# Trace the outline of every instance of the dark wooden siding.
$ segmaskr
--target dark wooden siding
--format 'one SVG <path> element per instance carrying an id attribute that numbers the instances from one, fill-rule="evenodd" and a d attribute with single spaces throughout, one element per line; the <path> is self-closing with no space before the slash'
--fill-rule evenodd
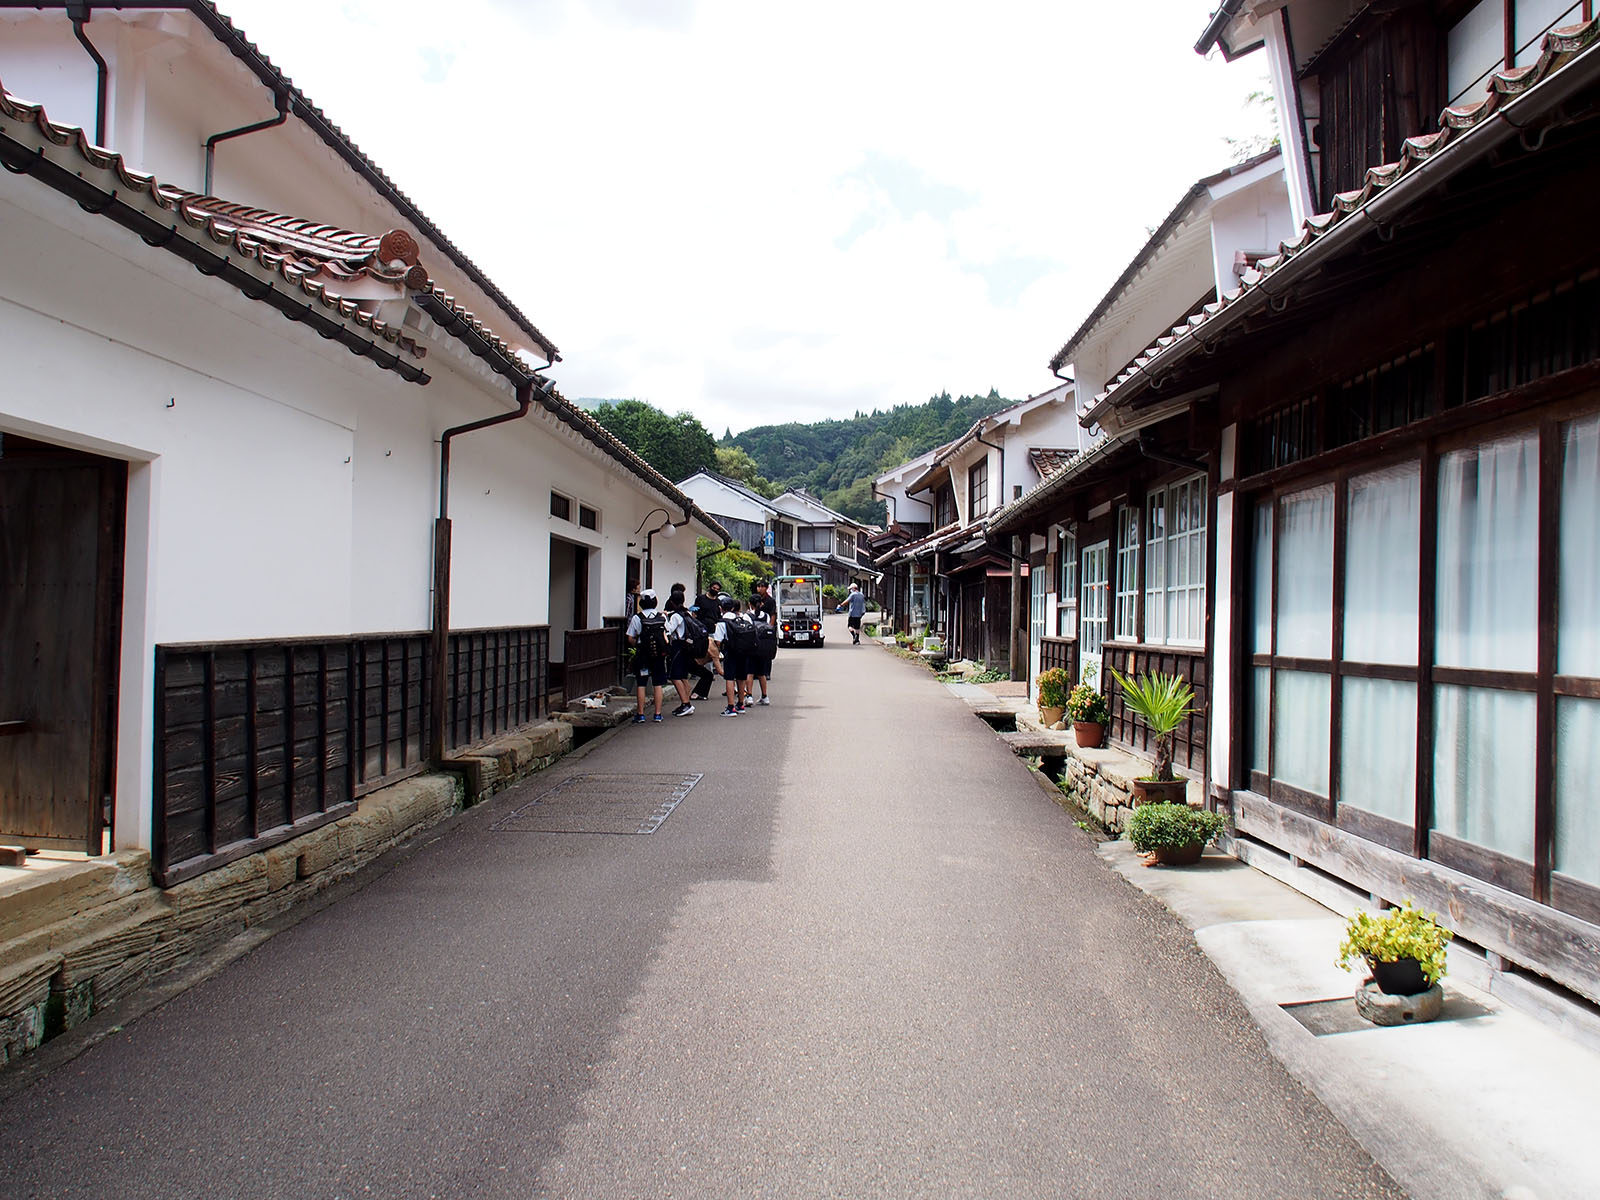
<path id="1" fill-rule="evenodd" d="M 1333 194 L 1359 188 L 1366 169 L 1398 159 L 1404 139 L 1431 130 L 1444 103 L 1443 40 L 1430 6 L 1421 4 L 1360 21 L 1312 65 L 1320 91 L 1321 210 L 1331 209 Z"/>
<path id="2" fill-rule="evenodd" d="M 1204 649 L 1108 643 L 1104 646 L 1104 663 L 1130 678 L 1149 673 L 1176 674 L 1190 684 L 1195 693 L 1194 712 L 1173 735 L 1173 766 L 1197 772 L 1204 772 L 1209 706 L 1209 671 Z M 1102 678 L 1111 718 L 1107 733 L 1112 741 L 1147 757 L 1153 756 L 1154 739 L 1144 721 L 1129 710 L 1120 687 L 1107 670 Z"/>
<path id="3" fill-rule="evenodd" d="M 617 684 L 621 677 L 626 627 L 619 625 L 609 625 L 603 628 L 566 631 L 564 644 L 565 662 L 565 695 L 571 700 Z"/>
<path id="4" fill-rule="evenodd" d="M 1059 667 L 1066 671 L 1071 680 L 1076 681 L 1079 677 L 1077 639 L 1047 636 L 1040 640 L 1040 671 Z"/>
<path id="5" fill-rule="evenodd" d="M 359 795 L 423 769 L 431 695 L 426 633 L 351 638 L 157 647 L 153 866 L 158 883 L 169 885 L 302 833 L 353 810 Z M 450 637 L 446 745 L 457 750 L 539 719 L 547 707 L 548 629 L 542 626 L 454 632 Z"/>

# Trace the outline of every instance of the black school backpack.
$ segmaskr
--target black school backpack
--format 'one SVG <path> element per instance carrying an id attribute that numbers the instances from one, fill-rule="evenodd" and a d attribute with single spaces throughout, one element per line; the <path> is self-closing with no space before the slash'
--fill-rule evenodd
<path id="1" fill-rule="evenodd" d="M 682 631 L 679 641 L 689 656 L 698 659 L 706 657 L 709 653 L 708 634 L 704 625 L 692 614 L 686 611 L 681 613 Z"/>
<path id="2" fill-rule="evenodd" d="M 658 610 L 641 614 L 641 630 L 639 636 L 639 644 L 640 652 L 647 657 L 654 659 L 665 657 L 667 650 L 664 616 Z"/>
<path id="3" fill-rule="evenodd" d="M 747 657 L 757 653 L 757 633 L 755 624 L 744 614 L 731 614 L 724 618 L 727 629 L 729 649 L 741 657 Z"/>
<path id="4" fill-rule="evenodd" d="M 756 645 L 755 654 L 758 658 L 765 659 L 775 657 L 778 645 L 777 627 L 769 620 L 755 622 Z"/>

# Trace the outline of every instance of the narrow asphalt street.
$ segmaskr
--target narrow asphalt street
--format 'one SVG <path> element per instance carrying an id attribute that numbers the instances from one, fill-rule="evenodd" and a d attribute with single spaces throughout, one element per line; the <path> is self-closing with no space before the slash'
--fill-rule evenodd
<path id="1" fill-rule="evenodd" d="M 839 617 L 824 649 L 781 653 L 771 707 L 726 720 L 708 703 L 694 717 L 627 728 L 476 809 L 349 895 L 0 1103 L 0 1197 L 879 1197 L 1314 1198 L 1401 1196 L 1321 1105 L 1277 1067 L 1239 1002 L 1173 916 L 1106 868 L 1092 844 L 995 737 L 927 673 L 872 646 L 851 647 Z M 682 800 L 650 836 L 554 831 L 599 826 L 587 786 Z M 570 780 L 548 805 L 529 802 Z"/>

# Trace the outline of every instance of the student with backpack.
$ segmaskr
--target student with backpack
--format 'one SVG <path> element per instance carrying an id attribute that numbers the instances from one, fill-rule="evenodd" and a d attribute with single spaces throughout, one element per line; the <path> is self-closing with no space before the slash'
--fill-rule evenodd
<path id="1" fill-rule="evenodd" d="M 758 583 L 758 595 L 751 600 L 750 610 L 755 632 L 754 648 L 749 663 L 749 674 L 743 684 L 746 707 L 756 704 L 763 706 L 769 706 L 768 682 L 778 646 L 778 635 L 775 620 L 760 602 L 760 592 L 764 585 Z M 759 683 L 761 693 L 759 701 L 754 699 L 754 683 Z"/>
<path id="2" fill-rule="evenodd" d="M 626 626 L 626 638 L 635 651 L 637 709 L 634 723 L 646 723 L 646 688 L 653 692 L 654 722 L 662 722 L 662 687 L 667 675 L 666 661 L 668 649 L 666 618 L 657 608 L 657 598 L 654 590 L 646 589 L 639 593 L 638 609 Z"/>
<path id="3" fill-rule="evenodd" d="M 692 672 L 698 676 L 703 670 L 696 660 L 709 652 L 708 639 L 705 629 L 683 603 L 684 592 L 676 585 L 666 605 L 667 638 L 668 644 L 667 675 L 677 692 L 681 703 L 672 715 L 681 717 L 695 714 L 693 698 L 687 679 Z"/>
<path id="4" fill-rule="evenodd" d="M 723 594 L 718 601 L 722 615 L 712 635 L 718 650 L 719 665 L 725 680 L 727 705 L 721 716 L 735 716 L 744 713 L 743 696 L 749 671 L 748 656 L 754 651 L 755 627 L 748 617 L 740 613 L 738 601 L 729 595 Z"/>

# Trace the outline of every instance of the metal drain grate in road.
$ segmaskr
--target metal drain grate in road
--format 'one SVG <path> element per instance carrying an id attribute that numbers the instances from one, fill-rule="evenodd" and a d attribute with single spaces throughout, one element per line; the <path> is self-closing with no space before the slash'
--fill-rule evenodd
<path id="1" fill-rule="evenodd" d="M 637 835 L 654 833 L 703 776 L 699 774 L 614 774 L 576 774 L 496 821 L 491 829 L 501 832 L 617 834 Z"/>

